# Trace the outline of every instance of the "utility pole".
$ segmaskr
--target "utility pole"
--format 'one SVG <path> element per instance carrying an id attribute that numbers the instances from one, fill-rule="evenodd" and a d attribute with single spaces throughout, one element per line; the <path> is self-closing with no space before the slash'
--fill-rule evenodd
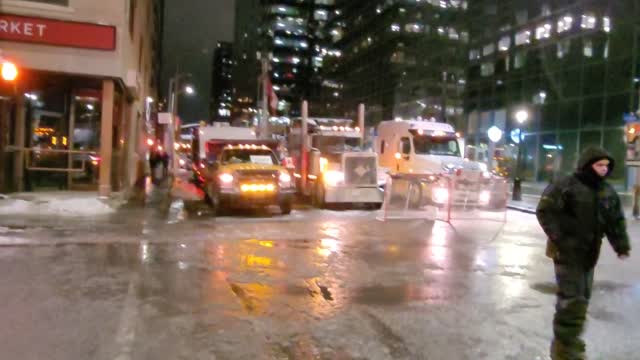
<path id="1" fill-rule="evenodd" d="M 268 68 L 269 64 L 268 62 L 269 60 L 266 56 L 262 56 L 261 61 L 261 68 L 262 90 L 262 115 L 260 120 L 259 131 L 260 138 L 265 139 L 270 138 L 269 129 L 269 92 L 268 86 L 270 86 L 270 82 L 268 78 L 269 74 Z"/>
<path id="2" fill-rule="evenodd" d="M 633 188 L 633 203 L 632 214 L 635 220 L 640 220 L 640 168 L 635 167 L 635 182 Z M 631 71 L 634 77 L 638 76 L 635 71 L 635 65 L 637 62 L 637 49 L 638 31 L 638 27 L 634 25 L 633 38 L 633 52 L 632 50 L 633 58 Z M 640 143 L 637 139 L 637 135 L 634 128 L 633 138 L 630 140 L 628 136 L 627 141 L 632 140 L 633 152 L 633 160 L 637 160 L 640 153 Z M 638 86 L 638 108 L 636 112 L 636 117 L 640 116 L 640 86 Z"/>

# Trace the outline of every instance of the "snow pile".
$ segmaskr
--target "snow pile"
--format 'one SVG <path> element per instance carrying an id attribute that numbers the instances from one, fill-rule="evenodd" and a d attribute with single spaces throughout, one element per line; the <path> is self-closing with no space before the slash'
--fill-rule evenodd
<path id="1" fill-rule="evenodd" d="M 47 213 L 62 215 L 87 216 L 104 215 L 114 212 L 115 210 L 96 198 L 72 198 L 68 199 L 55 199 L 42 205 L 42 212 Z"/>
<path id="2" fill-rule="evenodd" d="M 7 199 L 0 202 L 0 215 L 24 214 L 29 213 L 35 211 L 32 203 L 28 201 L 17 199 Z"/>
<path id="3" fill-rule="evenodd" d="M 26 215 L 49 216 L 93 216 L 110 214 L 116 210 L 94 197 L 57 197 L 59 198 L 39 199 L 35 201 L 27 201 L 20 199 L 9 199 L 0 201 L 0 215 L 13 215 L 22 216 Z"/>

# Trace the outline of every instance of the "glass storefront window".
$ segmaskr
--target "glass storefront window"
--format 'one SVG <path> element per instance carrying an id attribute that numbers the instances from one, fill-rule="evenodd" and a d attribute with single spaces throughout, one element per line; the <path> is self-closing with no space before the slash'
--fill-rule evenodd
<path id="1" fill-rule="evenodd" d="M 606 109 L 604 121 L 606 126 L 622 126 L 623 122 L 623 114 L 629 112 L 631 108 L 630 103 L 630 93 L 623 93 L 616 95 L 611 95 L 606 98 Z"/>
<path id="2" fill-rule="evenodd" d="M 557 141 L 558 145 L 562 147 L 562 151 L 560 167 L 559 171 L 561 175 L 567 175 L 573 173 L 575 169 L 577 160 L 577 132 L 563 132 L 559 134 Z"/>
<path id="3" fill-rule="evenodd" d="M 540 145 L 538 151 L 538 169 L 537 180 L 542 181 L 549 182 L 556 178 L 560 171 L 562 158 L 563 146 L 557 143 L 556 134 L 545 134 L 540 136 Z"/>
<path id="4" fill-rule="evenodd" d="M 537 154 L 537 138 L 538 136 L 534 134 L 530 134 L 525 136 L 521 144 L 522 148 L 522 155 L 521 162 L 522 172 L 524 176 L 524 181 L 535 181 L 535 173 Z"/>
<path id="5" fill-rule="evenodd" d="M 580 152 L 590 146 L 601 146 L 601 130 L 587 130 L 580 132 Z"/>
<path id="6" fill-rule="evenodd" d="M 580 103 L 577 101 L 567 101 L 559 103 L 558 111 L 558 129 L 575 129 L 579 128 L 580 124 L 580 120 L 579 115 L 580 111 Z"/>
<path id="7" fill-rule="evenodd" d="M 72 173 L 72 183 L 75 185 L 93 185 L 97 184 L 99 164 L 100 160 L 99 156 L 100 142 L 101 118 L 101 104 L 98 93 L 94 95 L 74 96 L 72 108 L 74 109 L 73 116 L 72 150 L 77 151 L 81 151 L 84 153 L 72 153 L 73 167 L 84 171 Z"/>
<path id="8" fill-rule="evenodd" d="M 616 184 L 624 185 L 625 169 L 624 163 L 626 148 L 624 141 L 620 141 L 624 138 L 624 133 L 623 129 L 608 129 L 603 139 L 603 146 L 613 157 L 616 163 L 613 171 L 610 175 L 610 181 Z"/>

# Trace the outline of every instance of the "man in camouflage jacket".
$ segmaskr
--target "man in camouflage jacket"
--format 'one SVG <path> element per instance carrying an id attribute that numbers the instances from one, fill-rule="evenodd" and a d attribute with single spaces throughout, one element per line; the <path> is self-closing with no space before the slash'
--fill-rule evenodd
<path id="1" fill-rule="evenodd" d="M 588 148 L 581 154 L 576 172 L 549 185 L 545 190 L 537 208 L 538 221 L 548 237 L 547 248 L 547 256 L 553 259 L 558 290 L 556 308 L 553 324 L 554 337 L 551 347 L 551 358 L 564 360 L 585 359 L 585 345 L 581 338 L 583 330 L 593 282 L 594 268 L 598 260 L 603 237 L 606 236 L 619 258 L 624 259 L 628 257 L 630 248 L 624 215 L 619 198 L 612 186 L 604 180 L 611 173 L 615 164 L 613 159 L 605 150 L 598 148 Z"/>

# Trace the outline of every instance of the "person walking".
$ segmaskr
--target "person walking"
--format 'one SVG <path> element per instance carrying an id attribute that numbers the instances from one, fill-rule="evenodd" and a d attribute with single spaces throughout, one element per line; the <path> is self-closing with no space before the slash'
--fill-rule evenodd
<path id="1" fill-rule="evenodd" d="M 624 214 L 619 197 L 611 185 L 604 180 L 613 172 L 615 161 L 604 149 L 591 147 L 584 150 L 579 159 L 576 172 L 547 186 L 541 197 L 536 213 L 538 221 L 548 237 L 546 255 L 554 261 L 555 276 L 558 289 L 555 315 L 553 321 L 553 338 L 550 349 L 550 355 L 553 360 L 573 360 L 586 359 L 586 346 L 581 337 L 586 319 L 587 310 L 591 296 L 594 273 L 601 249 L 602 239 L 605 235 L 620 259 L 629 258 L 630 246 Z"/>

